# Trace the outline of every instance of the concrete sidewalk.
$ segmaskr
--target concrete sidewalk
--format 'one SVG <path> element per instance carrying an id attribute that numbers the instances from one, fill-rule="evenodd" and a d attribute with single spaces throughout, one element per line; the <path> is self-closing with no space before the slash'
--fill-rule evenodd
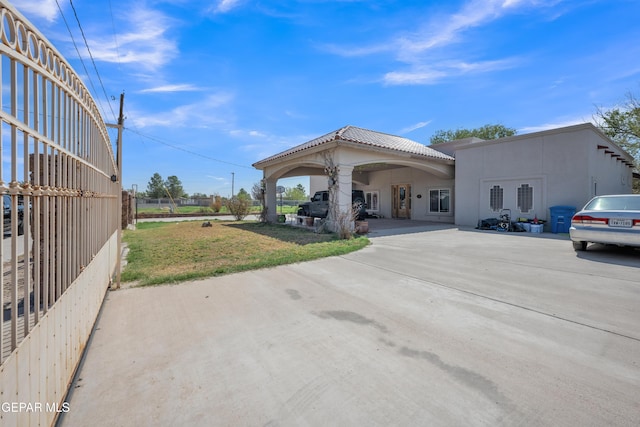
<path id="1" fill-rule="evenodd" d="M 369 248 L 344 256 L 168 286 L 110 291 L 69 399 L 70 411 L 60 419 L 61 426 L 159 426 L 440 425 L 630 426 L 640 424 L 640 309 L 640 257 L 637 252 L 597 247 L 577 256 L 565 236 L 486 232 L 435 226 L 410 233 L 373 237 Z"/>

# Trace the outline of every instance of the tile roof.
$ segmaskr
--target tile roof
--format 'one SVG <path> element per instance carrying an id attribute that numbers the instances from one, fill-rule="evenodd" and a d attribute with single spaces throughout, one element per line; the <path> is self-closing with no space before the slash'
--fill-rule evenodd
<path id="1" fill-rule="evenodd" d="M 349 125 L 335 131 L 328 133 L 304 143 L 255 163 L 254 166 L 266 162 L 286 157 L 293 154 L 334 141 L 344 141 L 360 145 L 379 148 L 432 158 L 444 160 L 454 160 L 454 157 L 448 155 L 435 150 L 427 146 L 406 138 L 374 131 Z"/>

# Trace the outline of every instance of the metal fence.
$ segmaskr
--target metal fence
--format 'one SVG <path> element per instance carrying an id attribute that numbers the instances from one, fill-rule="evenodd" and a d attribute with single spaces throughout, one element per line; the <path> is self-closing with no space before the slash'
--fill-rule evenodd
<path id="1" fill-rule="evenodd" d="M 61 402 L 97 314 L 97 309 L 82 307 L 88 299 L 93 306 L 102 302 L 119 250 L 114 244 L 119 224 L 120 186 L 117 167 L 107 129 L 91 95 L 69 64 L 41 33 L 5 1 L 0 1 L 0 121 L 0 192 L 3 198 L 3 243 L 0 247 L 2 287 L 0 298 L 2 309 L 0 345 L 0 388 L 5 402 L 8 397 L 33 402 Z M 50 424 L 53 416 L 31 414 L 28 420 L 3 411 L 0 415 L 0 424 Z M 59 302 L 68 295 L 76 299 L 63 304 Z M 57 305 L 66 309 L 49 315 Z M 37 368 L 33 366 L 35 353 L 39 353 Z M 67 292 L 73 286 L 78 286 L 78 292 Z M 76 313 L 84 313 L 81 319 L 75 319 Z M 23 395 L 28 388 L 32 396 Z"/>

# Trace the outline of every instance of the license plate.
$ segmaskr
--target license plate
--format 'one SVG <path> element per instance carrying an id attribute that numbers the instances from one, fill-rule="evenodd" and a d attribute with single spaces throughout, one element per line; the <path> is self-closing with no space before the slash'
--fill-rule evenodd
<path id="1" fill-rule="evenodd" d="M 609 226 L 614 227 L 620 227 L 631 228 L 633 223 L 632 219 L 627 219 L 611 218 L 609 221 Z"/>

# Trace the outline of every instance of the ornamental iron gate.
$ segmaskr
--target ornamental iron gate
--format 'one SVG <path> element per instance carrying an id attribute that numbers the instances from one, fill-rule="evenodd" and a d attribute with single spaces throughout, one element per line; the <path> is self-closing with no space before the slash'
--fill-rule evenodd
<path id="1" fill-rule="evenodd" d="M 2 287 L 0 294 L 2 310 L 0 345 L 0 393 L 2 404 L 40 403 L 40 411 L 0 411 L 0 425 L 51 425 L 56 417 L 56 411 L 43 409 L 60 408 L 118 262 L 121 188 L 118 169 L 107 128 L 89 91 L 66 60 L 40 32 L 7 2 L 0 0 L 0 192 L 3 198 L 3 239 L 0 247 Z"/>

